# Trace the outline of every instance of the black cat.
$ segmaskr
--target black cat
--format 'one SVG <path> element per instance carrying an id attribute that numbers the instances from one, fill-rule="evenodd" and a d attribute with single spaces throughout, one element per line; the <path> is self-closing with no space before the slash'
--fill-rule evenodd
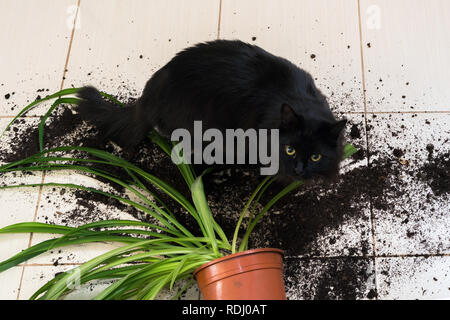
<path id="1" fill-rule="evenodd" d="M 83 119 L 96 126 L 104 136 L 125 147 L 133 147 L 143 139 L 150 130 L 155 129 L 163 135 L 170 137 L 173 129 L 184 128 L 192 132 L 194 120 L 202 121 L 203 129 L 216 128 L 220 130 L 241 128 L 245 130 L 251 128 L 279 129 L 279 175 L 306 179 L 318 176 L 329 177 L 337 173 L 341 157 L 342 141 L 341 133 L 346 123 L 346 119 L 338 121 L 334 117 L 324 96 L 316 87 L 311 76 L 284 58 L 275 56 L 256 46 L 237 41 L 218 40 L 210 42 L 197 44 L 180 52 L 169 62 L 154 74 L 147 83 L 141 97 L 134 103 L 124 108 L 105 101 L 94 87 L 85 87 L 77 94 L 82 100 L 78 108 Z"/>

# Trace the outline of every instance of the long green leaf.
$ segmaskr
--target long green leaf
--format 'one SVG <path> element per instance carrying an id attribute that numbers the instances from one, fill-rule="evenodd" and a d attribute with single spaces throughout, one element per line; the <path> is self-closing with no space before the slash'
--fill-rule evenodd
<path id="1" fill-rule="evenodd" d="M 66 226 L 56 225 L 52 225 L 43 223 L 35 222 L 27 222 L 23 223 L 19 223 L 7 226 L 0 229 L 0 234 L 13 233 L 37 233 L 58 234 L 66 234 L 75 229 L 76 228 Z"/>
<path id="2" fill-rule="evenodd" d="M 78 93 L 80 89 L 78 88 L 69 88 L 56 92 L 56 93 L 35 101 L 28 105 L 19 112 L 7 126 L 0 136 L 1 137 L 17 119 L 23 115 L 31 109 L 37 105 L 45 101 L 51 100 L 57 98 L 68 95 L 72 95 Z"/>
<path id="3" fill-rule="evenodd" d="M 202 179 L 200 175 L 193 183 L 191 187 L 192 198 L 195 206 L 203 224 L 206 234 L 203 235 L 211 240 L 213 252 L 218 255 L 219 254 L 214 229 L 212 214 L 208 205 L 204 191 Z"/>
<path id="4" fill-rule="evenodd" d="M 236 245 L 237 239 L 241 224 L 245 215 L 245 214 L 256 196 L 257 196 L 260 191 L 264 186 L 271 178 L 270 176 L 267 176 L 258 186 L 250 197 L 249 199 L 245 205 L 241 213 L 235 228 L 235 230 L 232 242 L 232 253 L 236 253 Z"/>
<path id="5" fill-rule="evenodd" d="M 99 235 L 93 234 L 91 235 L 85 235 L 71 238 L 61 242 L 58 242 L 58 246 L 53 245 L 60 239 L 53 239 L 44 241 L 31 247 L 26 249 L 10 258 L 0 263 L 0 273 L 23 262 L 28 260 L 41 254 L 47 252 L 49 247 L 60 247 L 79 244 L 85 243 L 104 242 L 114 242 L 129 243 L 142 242 L 142 239 L 135 238 L 131 237 L 115 236 L 111 235 Z"/>
<path id="6" fill-rule="evenodd" d="M 295 181 L 286 187 L 281 191 L 273 198 L 269 201 L 261 211 L 255 218 L 252 222 L 250 222 L 239 248 L 239 252 L 241 252 L 247 249 L 249 237 L 254 228 L 259 221 L 266 212 L 280 199 L 293 190 L 296 189 L 302 185 L 303 185 L 303 181 L 299 180 L 301 181 Z"/>
<path id="7" fill-rule="evenodd" d="M 346 144 L 344 148 L 343 155 L 343 159 L 345 159 L 349 157 L 355 153 L 358 152 L 358 149 L 354 147 L 354 146 L 350 144 Z"/>

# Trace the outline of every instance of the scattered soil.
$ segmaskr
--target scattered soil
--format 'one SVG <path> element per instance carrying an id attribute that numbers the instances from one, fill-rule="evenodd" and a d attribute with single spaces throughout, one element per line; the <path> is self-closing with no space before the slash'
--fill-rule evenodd
<path id="1" fill-rule="evenodd" d="M 279 202 L 265 219 L 256 228 L 250 247 L 278 247 L 284 249 L 288 259 L 285 275 L 288 287 L 296 288 L 301 283 L 309 283 L 309 278 L 316 278 L 315 287 L 303 289 L 304 298 L 325 299 L 352 299 L 364 297 L 371 299 L 377 296 L 371 285 L 373 273 L 369 269 L 372 243 L 369 225 L 371 208 L 389 214 L 410 218 L 410 212 L 392 211 L 392 200 L 402 196 L 408 188 L 408 181 L 404 176 L 423 183 L 433 191 L 427 196 L 427 200 L 448 195 L 450 182 L 449 153 L 438 153 L 436 147 L 429 145 L 425 151 L 429 160 L 413 170 L 396 160 L 404 155 L 405 150 L 394 149 L 391 155 L 376 157 L 367 166 L 367 156 L 375 157 L 376 151 L 368 155 L 364 146 L 356 143 L 360 151 L 353 156 L 349 165 L 358 164 L 351 170 L 347 170 L 333 181 L 321 181 L 309 182 L 300 191 L 292 193 Z M 100 140 L 95 129 L 84 124 L 76 113 L 64 105 L 58 109 L 55 115 L 47 121 L 44 138 L 46 148 L 71 145 L 92 147 L 110 151 L 168 182 L 189 198 L 189 193 L 180 175 L 168 157 L 149 141 L 142 142 L 134 152 L 125 152 L 111 142 Z M 213 214 L 226 233 L 231 235 L 243 205 L 261 178 L 255 170 L 234 168 L 207 175 L 204 182 Z M 76 225 L 109 217 L 97 207 L 99 203 L 128 213 L 138 219 L 152 221 L 146 215 L 115 200 L 96 194 L 80 191 L 70 192 L 76 199 L 77 209 L 67 212 L 55 212 L 67 225 Z M 7 162 L 19 160 L 38 152 L 38 125 L 27 126 L 24 119 L 19 119 L 9 131 L 10 143 L 8 148 L 0 150 L 0 161 Z M 319 270 L 315 267 L 304 273 L 297 266 L 310 261 L 299 257 L 316 257 L 331 253 L 351 257 L 343 260 L 331 261 Z M 195 221 L 167 196 L 152 187 L 147 186 L 162 199 L 177 216 L 179 220 L 195 233 L 200 232 L 195 227 Z M 351 223 L 362 236 L 357 243 L 342 243 L 346 233 L 340 226 Z M 349 124 L 350 142 L 361 140 L 362 122 Z M 112 174 L 123 179 L 128 179 L 127 173 L 119 169 L 96 165 L 98 169 L 107 170 Z M 59 188 L 53 191 L 59 194 L 58 202 L 64 201 L 67 195 L 66 190 Z M 124 195 L 124 189 L 103 179 L 119 195 Z M 277 185 L 261 200 L 264 204 L 282 185 Z M 419 231 L 409 232 L 407 237 L 417 237 Z M 87 156 L 75 152 L 74 155 L 82 157 Z"/>
<path id="2" fill-rule="evenodd" d="M 353 124 L 351 127 L 350 136 L 353 139 L 357 139 L 361 138 L 361 133 L 360 129 L 359 129 L 357 124 Z"/>
<path id="3" fill-rule="evenodd" d="M 339 229 L 340 225 L 351 219 L 362 225 L 369 220 L 369 202 L 372 201 L 372 206 L 377 209 L 388 210 L 390 204 L 389 199 L 393 196 L 400 195 L 404 190 L 405 184 L 399 179 L 400 171 L 399 164 L 392 160 L 375 161 L 370 167 L 366 166 L 359 167 L 340 176 L 335 182 L 331 182 L 326 189 L 321 185 L 315 185 L 311 183 L 299 193 L 287 197 L 277 204 L 277 208 L 282 214 L 271 216 L 269 220 L 260 225 L 253 240 L 253 246 L 269 242 L 271 246 L 283 248 L 287 254 L 295 256 L 299 255 L 318 256 L 323 254 L 323 247 L 313 245 L 317 237 L 322 235 L 328 230 Z M 349 255 L 368 254 L 370 249 L 369 230 L 362 230 L 360 247 L 347 247 L 346 249 Z M 340 236 L 344 236 L 344 232 L 332 236 L 328 240 L 330 245 L 335 244 Z"/>
<path id="4" fill-rule="evenodd" d="M 345 259 L 323 259 L 313 260 L 301 259 L 300 262 L 297 260 L 286 259 L 285 264 L 285 275 L 286 287 L 295 289 L 287 292 L 291 299 L 316 300 L 331 300 L 335 299 L 352 300 L 364 298 L 370 299 L 374 299 L 377 294 L 375 288 L 373 270 L 370 270 L 370 259 L 343 258 Z M 305 281 L 305 277 L 304 273 L 308 274 L 308 281 Z M 301 283 L 301 288 L 296 287 Z"/>
<path id="5" fill-rule="evenodd" d="M 443 156 L 429 159 L 429 162 L 427 163 L 418 170 L 417 175 L 418 178 L 424 181 L 429 185 L 433 192 L 434 196 L 441 196 L 450 193 L 450 152 L 443 155 Z M 433 149 L 429 150 L 429 157 L 432 155 Z"/>

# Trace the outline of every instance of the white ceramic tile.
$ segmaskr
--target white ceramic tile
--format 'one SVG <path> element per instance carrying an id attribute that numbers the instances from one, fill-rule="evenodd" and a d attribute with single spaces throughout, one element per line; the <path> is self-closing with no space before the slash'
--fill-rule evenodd
<path id="1" fill-rule="evenodd" d="M 44 0 L 40 1 L 26 0 L 20 1 L 6 0 L 0 2 L 0 19 L 2 23 L 2 31 L 0 35 L 0 41 L 2 48 L 0 55 L 0 115 L 14 115 L 27 104 L 35 100 L 39 95 L 43 97 L 60 89 L 74 18 L 74 11 L 77 0 Z M 44 109 L 40 108 L 28 114 L 42 114 Z"/>
<path id="2" fill-rule="evenodd" d="M 148 79 L 180 50 L 199 42 L 215 39 L 217 35 L 219 0 L 196 0 L 192 1 L 162 0 L 151 1 L 141 0 L 128 2 L 120 1 L 100 0 L 102 1 L 82 1 L 80 6 L 81 22 L 74 39 L 67 75 L 66 86 L 80 86 L 89 84 L 94 85 L 105 91 L 127 97 L 139 95 Z"/>
<path id="3" fill-rule="evenodd" d="M 20 281 L 22 273 L 22 267 L 14 267 L 1 273 L 0 274 L 0 300 L 16 300 L 17 298 Z"/>
<path id="4" fill-rule="evenodd" d="M 0 190 L 0 227 L 4 227 L 16 223 L 33 221 L 35 213 L 39 192 L 39 187 L 32 188 L 28 187 L 13 189 L 4 189 Z M 28 247 L 29 239 L 29 234 L 0 234 L 0 261 L 7 259 L 24 249 Z M 38 172 L 32 174 L 22 173 L 13 173 L 0 174 L 0 185 L 8 185 L 31 184 L 40 183 L 42 178 L 42 174 Z M 11 150 L 11 142 L 14 137 L 13 131 L 5 133 L 0 139 L 0 151 L 3 153 Z M 16 126 L 20 132 L 28 125 L 34 121 L 28 119 L 22 124 Z M 0 119 L 0 130 L 3 131 L 10 119 Z M 4 159 L 0 159 L 0 164 L 5 164 Z"/>
<path id="5" fill-rule="evenodd" d="M 332 108 L 338 112 L 349 111 L 363 111 L 361 64 L 357 1 L 335 0 L 322 0 L 318 1 L 296 0 L 275 1 L 267 0 L 255 0 L 249 1 L 227 0 L 222 2 L 222 11 L 220 37 L 224 39 L 237 39 L 257 45 L 270 52 L 288 59 L 295 64 L 311 73 L 318 86 L 328 97 Z"/>
<path id="6" fill-rule="evenodd" d="M 33 221 L 35 213 L 39 192 L 39 188 L 20 188 L 16 189 L 0 190 L 0 228 L 16 223 Z M 0 234 L 0 261 L 3 261 L 22 251 L 28 247 L 30 236 L 29 234 Z M 22 267 L 14 267 L 0 274 L 0 299 L 16 300 L 17 296 L 22 272 Z M 29 174 L 9 173 L 0 175 L 0 185 L 11 185 L 31 183 L 41 183 L 42 173 Z M 9 152 L 12 150 L 11 143 L 15 138 L 16 132 L 12 129 L 0 138 L 0 151 L 3 157 L 4 152 Z M 24 119 L 13 126 L 19 134 L 25 130 L 27 126 L 31 125 L 36 121 L 32 119 Z M 2 132 L 11 119 L 0 119 L 0 130 Z M 5 159 L 3 158 L 0 161 L 1 166 L 6 163 Z"/>
<path id="7" fill-rule="evenodd" d="M 378 115 L 371 119 L 369 134 L 373 179 L 380 179 L 380 185 L 385 185 L 384 189 L 379 191 L 373 198 L 373 212 L 375 219 L 375 233 L 377 254 L 419 254 L 450 253 L 450 239 L 448 235 L 450 231 L 450 197 L 448 193 L 448 171 L 450 130 L 448 124 L 450 120 L 450 114 L 410 114 L 396 115 Z M 388 174 L 378 168 L 390 167 Z M 405 153 L 399 159 L 398 152 Z M 441 163 L 437 167 L 434 163 Z"/>
<path id="8" fill-rule="evenodd" d="M 375 279 L 375 274 L 372 259 L 348 258 L 324 259 L 285 259 L 284 264 L 284 274 L 286 293 L 289 300 L 349 300 L 372 299 L 376 298 Z"/>
<path id="9" fill-rule="evenodd" d="M 450 300 L 450 256 L 437 256 L 435 257 L 413 257 L 391 258 L 377 258 L 377 280 L 380 299 L 393 300 L 405 300 L 418 299 L 422 300 L 435 299 L 441 299 Z"/>
<path id="10" fill-rule="evenodd" d="M 445 0 L 425 1 L 416 1 L 400 0 L 396 1 L 382 0 L 361 0 L 361 12 L 363 31 L 363 44 L 368 110 L 373 111 L 450 110 L 450 94 L 448 88 L 450 84 L 448 73 L 450 62 L 448 58 L 450 54 L 450 22 L 447 14 L 450 9 L 450 2 Z"/>
<path id="11" fill-rule="evenodd" d="M 67 225 L 76 227 L 86 223 L 102 220 L 120 219 L 123 220 L 137 220 L 133 216 L 119 209 L 113 205 L 108 205 L 99 201 L 85 201 L 81 198 L 72 190 L 68 188 L 62 188 L 44 187 L 39 206 L 37 221 L 46 223 L 55 224 Z M 120 243 L 92 243 L 58 248 L 27 261 L 31 264 L 46 264 L 79 263 L 84 262 L 99 255 L 123 245 Z M 62 171 L 60 172 L 50 172 L 46 174 L 45 183 L 71 183 L 91 187 L 109 192 L 115 192 L 95 179 L 81 174 L 68 171 Z M 33 245 L 53 237 L 46 234 L 34 234 L 32 241 Z"/>
<path id="12" fill-rule="evenodd" d="M 1 205 L 0 212 L 1 216 L 0 223 L 0 227 L 5 227 L 12 224 L 23 222 L 28 222 L 33 221 L 36 206 L 38 197 L 38 188 L 34 189 L 28 188 L 23 188 L 15 190 L 0 190 L 0 199 Z M 30 235 L 28 234 L 0 234 L 0 261 L 4 261 L 28 247 Z M 16 184 L 18 180 L 24 181 L 23 177 L 5 179 L 1 176 L 2 182 Z M 33 176 L 33 180 L 40 180 L 41 177 Z M 25 181 L 29 182 L 30 178 L 27 176 Z"/>

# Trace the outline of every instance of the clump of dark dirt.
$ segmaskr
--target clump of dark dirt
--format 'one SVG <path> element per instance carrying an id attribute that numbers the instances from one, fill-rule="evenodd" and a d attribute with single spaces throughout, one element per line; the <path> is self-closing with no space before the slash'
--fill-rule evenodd
<path id="1" fill-rule="evenodd" d="M 365 266 L 361 269 L 359 261 L 353 262 L 343 264 L 341 267 L 334 263 L 330 263 L 327 269 L 324 273 L 317 286 L 317 290 L 314 299 L 319 300 L 326 300 L 339 298 L 345 300 L 356 300 L 358 298 L 358 293 L 355 289 L 360 287 L 360 283 L 367 281 L 368 275 Z"/>
<path id="2" fill-rule="evenodd" d="M 430 160 L 431 161 L 433 157 L 434 150 L 434 146 L 433 144 L 428 144 L 426 147 L 427 152 L 428 150 L 428 160 Z"/>
<path id="3" fill-rule="evenodd" d="M 393 151 L 393 155 L 397 158 L 399 158 L 403 156 L 404 154 L 404 153 L 401 149 L 395 148 Z"/>
<path id="4" fill-rule="evenodd" d="M 81 224 L 85 223 L 87 219 L 92 219 L 91 213 L 96 211 L 97 207 L 96 203 L 103 203 L 107 205 L 115 208 L 121 211 L 129 214 L 137 219 L 142 220 L 140 221 L 150 222 L 149 216 L 142 213 L 132 206 L 126 205 L 120 201 L 103 195 L 90 192 L 82 190 L 77 190 L 73 192 L 73 194 L 77 200 L 76 199 L 77 208 L 65 216 L 67 222 Z"/>
<path id="5" fill-rule="evenodd" d="M 450 153 L 447 153 L 437 158 L 433 158 L 427 163 L 420 167 L 417 173 L 417 177 L 428 184 L 432 190 L 435 196 L 439 196 L 450 193 Z M 427 148 L 431 155 L 434 148 Z"/>
<path id="6" fill-rule="evenodd" d="M 14 132 L 14 135 L 20 135 L 20 139 L 11 139 L 9 142 L 9 149 L 4 149 L 0 150 L 0 159 L 4 162 L 14 162 L 33 155 L 39 151 L 39 142 L 37 133 L 37 129 L 34 127 L 27 127 L 20 134 L 18 128 L 23 126 L 26 124 L 24 119 L 18 119 L 15 123 L 9 130 Z"/>
<path id="7" fill-rule="evenodd" d="M 357 124 L 353 124 L 350 131 L 350 137 L 354 139 L 358 139 L 361 138 L 361 132 Z"/>

